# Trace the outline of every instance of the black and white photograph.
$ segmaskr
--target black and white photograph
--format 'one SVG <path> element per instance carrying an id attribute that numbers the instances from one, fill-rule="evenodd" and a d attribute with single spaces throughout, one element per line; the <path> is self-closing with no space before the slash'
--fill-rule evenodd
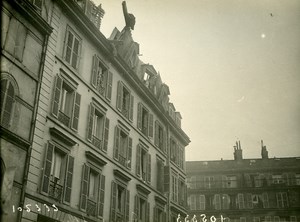
<path id="1" fill-rule="evenodd" d="M 1 221 L 6 222 L 300 222 L 300 0 L 47 0 L 1 0 L 1 113 L 0 126 L 1 170 Z"/>

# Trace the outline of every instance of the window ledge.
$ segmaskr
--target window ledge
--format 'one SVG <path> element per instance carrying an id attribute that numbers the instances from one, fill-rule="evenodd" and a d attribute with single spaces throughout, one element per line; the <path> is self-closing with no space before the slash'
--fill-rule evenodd
<path id="1" fill-rule="evenodd" d="M 56 138 L 60 140 L 66 144 L 66 145 L 70 146 L 74 146 L 76 143 L 76 141 L 75 141 L 68 136 L 58 129 L 54 127 L 52 127 L 48 130 L 50 130 L 50 134 Z"/>

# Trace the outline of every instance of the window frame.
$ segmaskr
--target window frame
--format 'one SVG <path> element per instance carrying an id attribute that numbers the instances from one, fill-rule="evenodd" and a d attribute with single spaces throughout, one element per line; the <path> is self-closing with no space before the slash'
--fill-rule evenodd
<path id="1" fill-rule="evenodd" d="M 116 106 L 118 111 L 127 119 L 132 122 L 133 120 L 134 101 L 134 97 L 128 87 L 120 80 L 118 81 L 117 96 L 117 102 Z M 128 95 L 127 101 L 124 101 L 124 91 L 127 91 Z M 127 106 L 128 110 L 124 109 L 124 106 Z M 123 104 L 126 103 L 125 105 Z"/>

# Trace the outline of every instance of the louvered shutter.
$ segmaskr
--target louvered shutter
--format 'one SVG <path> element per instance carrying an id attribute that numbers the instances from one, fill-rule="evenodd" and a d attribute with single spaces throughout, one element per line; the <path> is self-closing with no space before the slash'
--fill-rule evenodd
<path id="1" fill-rule="evenodd" d="M 44 166 L 43 171 L 42 181 L 42 185 L 41 192 L 47 194 L 48 194 L 49 190 L 50 181 L 51 169 L 52 161 L 54 150 L 54 144 L 49 141 L 48 142 L 45 152 Z"/>
<path id="2" fill-rule="evenodd" d="M 149 128 L 149 133 L 148 134 L 150 138 L 153 138 L 153 114 L 149 113 L 149 122 L 148 120 Z"/>
<path id="3" fill-rule="evenodd" d="M 168 166 L 164 166 L 164 192 L 169 192 L 170 186 L 170 175 L 169 168 Z"/>
<path id="4" fill-rule="evenodd" d="M 79 119 L 80 109 L 81 96 L 80 94 L 76 92 L 75 95 L 75 100 L 73 108 L 73 116 L 72 125 L 72 129 L 77 130 L 78 128 Z"/>
<path id="5" fill-rule="evenodd" d="M 130 95 L 130 106 L 129 110 L 130 108 L 129 113 L 129 120 L 132 121 L 133 121 L 133 113 L 134 99 L 133 95 Z"/>
<path id="6" fill-rule="evenodd" d="M 128 143 L 127 156 L 127 168 L 131 169 L 132 155 L 132 138 L 129 137 L 128 139 Z"/>
<path id="7" fill-rule="evenodd" d="M 141 171 L 141 148 L 139 143 L 137 146 L 136 161 L 136 172 L 137 176 L 140 176 L 141 174 L 140 169 Z"/>
<path id="8" fill-rule="evenodd" d="M 117 97 L 117 109 L 120 111 L 122 111 L 122 104 L 123 94 L 122 96 L 123 92 L 123 87 L 121 81 L 118 81 Z"/>
<path id="9" fill-rule="evenodd" d="M 164 168 L 163 161 L 159 159 L 157 159 L 157 190 L 161 192 L 163 192 L 164 186 Z"/>
<path id="10" fill-rule="evenodd" d="M 151 155 L 149 154 L 147 154 L 147 182 L 150 183 L 151 183 Z"/>
<path id="11" fill-rule="evenodd" d="M 106 92 L 106 96 L 107 100 L 111 101 L 109 100 L 111 100 L 112 90 L 112 86 L 113 74 L 110 72 L 108 72 L 107 83 Z"/>
<path id="12" fill-rule="evenodd" d="M 64 202 L 69 203 L 70 203 L 71 196 L 72 182 L 74 166 L 74 157 L 68 155 L 67 158 L 67 166 L 65 182 L 64 187 L 65 191 L 64 192 Z"/>
<path id="13" fill-rule="evenodd" d="M 154 138 L 154 142 L 155 146 L 159 146 L 159 126 L 157 120 L 155 122 L 155 129 Z"/>
<path id="14" fill-rule="evenodd" d="M 130 213 L 129 209 L 130 211 L 129 207 L 130 209 L 130 191 L 128 190 L 126 190 L 126 196 L 125 211 L 125 222 L 129 222 Z"/>
<path id="15" fill-rule="evenodd" d="M 158 210 L 156 206 L 153 208 L 153 222 L 159 222 L 159 218 L 157 217 L 159 217 L 158 212 Z"/>
<path id="16" fill-rule="evenodd" d="M 114 146 L 113 155 L 116 160 L 120 159 L 119 158 L 119 145 L 120 141 L 119 143 L 120 139 L 120 130 L 118 126 L 116 126 L 115 129 L 114 142 Z"/>
<path id="17" fill-rule="evenodd" d="M 91 142 L 92 142 L 93 127 L 93 123 L 95 114 L 95 108 L 93 104 L 90 104 L 89 109 L 88 125 L 87 132 L 87 140 Z"/>
<path id="18" fill-rule="evenodd" d="M 140 103 L 138 103 L 138 111 L 137 122 L 137 126 L 139 130 L 142 130 L 142 104 Z"/>
<path id="19" fill-rule="evenodd" d="M 103 175 L 99 175 L 99 184 L 98 189 L 99 187 L 98 196 L 98 215 L 99 217 L 103 217 L 104 202 L 105 198 L 105 176 Z"/>
<path id="20" fill-rule="evenodd" d="M 98 70 L 99 60 L 96 54 L 95 56 L 94 54 L 93 59 L 93 64 L 92 69 L 91 82 L 92 86 L 97 89 L 97 84 L 98 74 Z"/>
<path id="21" fill-rule="evenodd" d="M 116 200 L 117 196 L 117 184 L 113 181 L 112 180 L 111 196 L 111 204 L 110 219 L 111 222 L 115 222 L 116 220 L 116 209 L 117 205 L 116 207 L 117 201 L 116 203 L 117 199 Z"/>
<path id="22" fill-rule="evenodd" d="M 58 117 L 59 110 L 60 98 L 62 88 L 63 80 L 58 74 L 56 77 L 56 78 L 54 90 L 54 96 L 52 106 L 52 112 L 53 116 Z"/>
<path id="23" fill-rule="evenodd" d="M 138 221 L 139 217 L 140 207 L 139 197 L 137 194 L 135 197 L 134 207 L 135 219 L 134 221 Z"/>
<path id="24" fill-rule="evenodd" d="M 150 206 L 149 202 L 146 202 L 146 216 L 145 214 L 146 218 L 146 222 L 150 222 Z"/>
<path id="25" fill-rule="evenodd" d="M 167 135 L 166 130 L 163 130 L 163 149 L 166 154 L 168 153 L 167 146 Z"/>
<path id="26" fill-rule="evenodd" d="M 84 211 L 86 211 L 87 205 L 88 187 L 89 183 L 89 179 L 90 167 L 89 167 L 85 164 L 83 165 L 82 178 L 81 185 L 80 202 L 80 209 Z"/>
<path id="27" fill-rule="evenodd" d="M 108 118 L 106 116 L 105 121 L 104 138 L 103 136 L 104 140 L 103 139 L 103 144 L 102 148 L 103 146 L 103 151 L 107 152 L 108 146 L 109 130 L 109 126 L 110 122 Z"/>

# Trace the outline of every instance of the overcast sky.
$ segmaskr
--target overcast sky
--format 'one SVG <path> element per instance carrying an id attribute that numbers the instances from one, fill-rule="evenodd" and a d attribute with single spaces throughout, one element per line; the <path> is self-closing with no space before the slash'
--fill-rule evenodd
<path id="1" fill-rule="evenodd" d="M 240 140 L 244 158 L 260 158 L 260 142 L 262 138 L 269 152 L 269 157 L 277 157 L 300 156 L 300 0 L 251 0 L 247 1 L 229 0 L 127 0 L 128 11 L 136 16 L 136 25 L 132 33 L 134 40 L 140 44 L 140 58 L 143 62 L 152 64 L 161 74 L 163 80 L 170 88 L 170 100 L 181 113 L 183 118 L 181 126 L 192 141 L 186 150 L 186 160 L 204 160 L 233 159 L 233 146 L 236 140 Z M 95 0 L 96 3 L 101 3 L 105 13 L 101 28 L 102 33 L 108 37 L 115 26 L 121 31 L 125 24 L 122 9 L 121 0 Z"/>

